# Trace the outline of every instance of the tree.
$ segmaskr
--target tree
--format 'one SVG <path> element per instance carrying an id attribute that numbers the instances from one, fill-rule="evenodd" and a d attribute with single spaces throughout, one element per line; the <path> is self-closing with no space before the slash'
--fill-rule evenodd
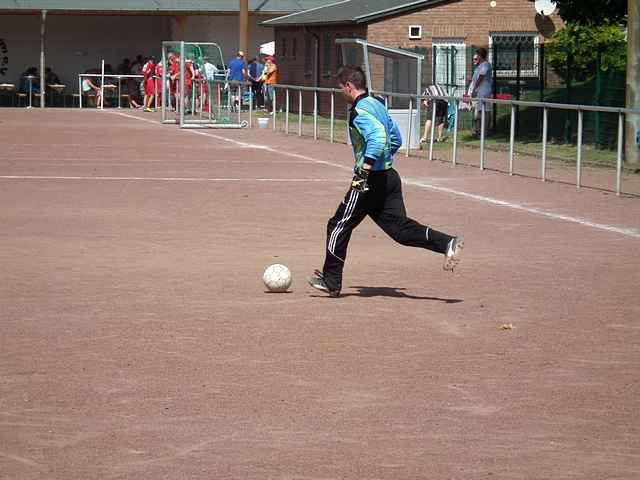
<path id="1" fill-rule="evenodd" d="M 612 24 L 626 24 L 627 8 L 627 0 L 555 0 L 559 10 L 560 17 L 567 23 L 573 23 L 585 25 L 598 25 L 607 23 Z"/>
<path id="2" fill-rule="evenodd" d="M 613 25 L 617 26 L 628 27 L 625 42 L 627 46 L 627 53 L 626 108 L 640 109 L 640 76 L 638 72 L 640 43 L 640 6 L 637 0 L 555 0 L 559 10 L 559 14 L 568 27 L 594 27 L 603 25 L 609 27 Z M 640 115 L 626 115 L 625 156 L 625 163 L 640 165 Z M 569 31 L 556 45 L 563 43 L 568 44 L 570 49 L 585 51 L 577 43 L 580 37 L 585 40 L 584 32 L 576 32 L 571 35 Z M 618 62 L 608 54 L 605 61 L 608 66 L 616 69 Z M 556 49 L 556 64 L 562 61 L 561 49 Z M 615 50 L 619 50 L 619 42 L 615 40 Z M 620 56 L 616 52 L 615 57 Z"/>
<path id="3" fill-rule="evenodd" d="M 627 108 L 631 108 L 640 109 L 640 57 L 638 51 L 640 48 L 640 6 L 633 0 L 629 0 L 628 47 L 628 63 L 626 89 L 627 91 L 627 100 L 626 104 Z M 626 133 L 625 162 L 640 166 L 640 115 L 626 115 Z"/>
<path id="4" fill-rule="evenodd" d="M 626 66 L 627 46 L 623 29 L 617 25 L 603 24 L 592 26 L 570 23 L 563 28 L 554 33 L 547 47 L 547 58 L 550 64 L 564 80 L 572 80 L 583 81 L 594 75 L 597 65 L 603 71 L 615 71 L 624 72 Z"/>

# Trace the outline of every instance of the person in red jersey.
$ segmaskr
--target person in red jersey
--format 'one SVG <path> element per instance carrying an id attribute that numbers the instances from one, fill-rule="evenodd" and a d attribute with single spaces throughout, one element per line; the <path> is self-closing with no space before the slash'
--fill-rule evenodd
<path id="1" fill-rule="evenodd" d="M 207 83 L 205 79 L 204 73 L 202 68 L 195 68 L 195 83 L 197 102 L 198 107 L 201 112 L 207 112 L 209 108 L 208 95 L 208 87 Z"/>
<path id="2" fill-rule="evenodd" d="M 144 111 L 151 112 L 155 111 L 151 108 L 151 104 L 155 97 L 155 78 L 154 78 L 156 67 L 155 57 L 150 57 L 144 65 L 142 71 L 143 76 L 144 94 Z"/>
<path id="3" fill-rule="evenodd" d="M 185 107 L 185 112 L 189 112 L 191 109 L 191 89 L 194 77 L 195 77 L 195 71 L 192 59 L 185 59 L 184 76 L 184 88 Z"/>
<path id="4" fill-rule="evenodd" d="M 177 84 L 179 80 L 179 62 L 178 57 L 174 53 L 170 53 L 168 57 L 168 71 L 170 90 L 170 97 L 172 104 L 172 108 L 177 108 Z"/>
<path id="5" fill-rule="evenodd" d="M 155 103 L 156 107 L 161 103 L 162 85 L 162 73 L 163 67 L 162 60 L 156 64 L 154 75 L 155 75 L 155 83 L 154 81 L 155 89 Z"/>

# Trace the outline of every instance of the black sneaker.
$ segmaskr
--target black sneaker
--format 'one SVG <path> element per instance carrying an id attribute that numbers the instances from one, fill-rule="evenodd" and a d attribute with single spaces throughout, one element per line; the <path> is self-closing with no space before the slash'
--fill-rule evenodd
<path id="1" fill-rule="evenodd" d="M 454 237 L 449 242 L 446 250 L 444 263 L 442 268 L 446 271 L 453 271 L 460 261 L 461 254 L 464 247 L 464 239 L 461 237 Z"/>
<path id="2" fill-rule="evenodd" d="M 338 298 L 340 294 L 340 290 L 333 290 L 328 287 L 324 279 L 322 272 L 315 270 L 314 275 L 310 276 L 307 280 L 310 286 L 318 290 L 328 293 L 330 297 Z"/>

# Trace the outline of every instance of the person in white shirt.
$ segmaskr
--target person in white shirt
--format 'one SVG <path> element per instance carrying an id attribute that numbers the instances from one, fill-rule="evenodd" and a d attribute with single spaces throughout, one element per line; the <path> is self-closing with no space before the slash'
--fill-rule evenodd
<path id="1" fill-rule="evenodd" d="M 422 95 L 428 98 L 423 99 L 423 103 L 426 108 L 426 121 L 423 135 L 420 140 L 421 144 L 429 141 L 429 136 L 432 126 L 433 110 L 435 107 L 435 123 L 437 130 L 437 138 L 434 139 L 435 142 L 442 142 L 445 140 L 444 135 L 444 130 L 447 116 L 448 104 L 446 100 L 432 98 L 435 97 L 447 97 L 446 91 L 439 84 L 431 84 Z"/>
<path id="2" fill-rule="evenodd" d="M 467 95 L 463 96 L 465 101 L 469 101 L 469 97 L 478 99 L 489 98 L 492 96 L 492 69 L 491 65 L 487 60 L 487 50 L 484 48 L 478 48 L 473 57 L 473 62 L 476 67 L 472 79 Z M 476 102 L 475 117 L 475 135 L 480 136 L 481 126 L 481 102 Z M 490 125 L 491 115 L 490 104 L 484 103 L 485 115 L 485 136 Z"/>

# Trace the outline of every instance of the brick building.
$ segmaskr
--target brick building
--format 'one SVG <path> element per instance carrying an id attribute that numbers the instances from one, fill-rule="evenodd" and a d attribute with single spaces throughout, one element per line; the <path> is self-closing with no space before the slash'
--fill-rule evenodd
<path id="1" fill-rule="evenodd" d="M 275 31 L 276 56 L 280 69 L 280 84 L 328 87 L 335 87 L 334 75 L 342 63 L 341 49 L 336 46 L 335 38 L 357 37 L 376 44 L 405 49 L 424 54 L 423 84 L 435 82 L 448 85 L 451 93 L 461 94 L 468 84 L 471 74 L 472 48 L 481 46 L 489 47 L 494 53 L 489 60 L 497 64 L 496 75 L 504 79 L 515 75 L 513 65 L 517 56 L 525 67 L 517 72 L 524 79 L 540 77 L 540 46 L 554 32 L 564 24 L 556 13 L 546 17 L 537 13 L 532 0 L 348 0 L 264 21 L 262 25 L 273 27 Z M 384 90 L 394 91 L 394 84 L 386 85 Z M 321 111 L 326 109 L 326 99 L 321 106 Z"/>

